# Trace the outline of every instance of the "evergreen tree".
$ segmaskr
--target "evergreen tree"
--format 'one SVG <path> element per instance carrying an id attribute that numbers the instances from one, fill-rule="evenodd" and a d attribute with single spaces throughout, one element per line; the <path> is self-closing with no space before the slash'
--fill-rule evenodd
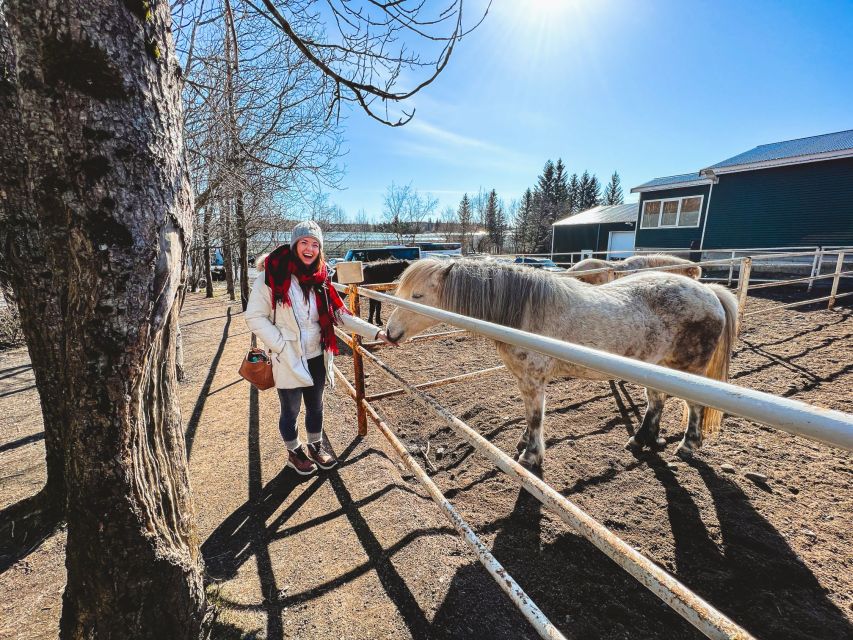
<path id="1" fill-rule="evenodd" d="M 554 190 L 554 207 L 552 223 L 572 213 L 569 208 L 569 187 L 565 167 L 560 158 L 555 165 Z"/>
<path id="2" fill-rule="evenodd" d="M 472 205 L 466 192 L 461 200 L 457 211 L 457 216 L 460 234 L 460 241 L 462 245 L 462 253 L 466 253 L 468 238 L 471 228 L 473 213 Z"/>
<path id="3" fill-rule="evenodd" d="M 600 183 L 595 175 L 593 175 L 590 180 L 587 199 L 588 205 L 587 209 L 601 204 L 601 187 Z"/>
<path id="4" fill-rule="evenodd" d="M 502 229 L 500 228 L 499 213 L 499 205 L 497 197 L 496 190 L 493 189 L 488 195 L 485 210 L 485 226 L 492 252 L 497 252 L 502 244 Z"/>
<path id="5" fill-rule="evenodd" d="M 495 252 L 499 254 L 503 253 L 504 241 L 507 228 L 507 219 L 506 210 L 503 201 L 497 201 L 496 205 L 494 229 L 493 232 L 493 243 L 495 247 Z M 495 194 L 495 198 L 497 198 L 495 191 L 491 194 Z"/>
<path id="6" fill-rule="evenodd" d="M 581 177 L 579 184 L 579 194 L 578 211 L 584 211 L 595 206 L 600 203 L 601 195 L 601 191 L 600 184 L 596 176 L 590 176 L 589 172 L 585 170 Z"/>
<path id="7" fill-rule="evenodd" d="M 545 165 L 542 173 L 538 179 L 534 194 L 534 201 L 536 236 L 536 240 L 534 244 L 534 251 L 538 252 L 550 249 L 550 239 L 551 225 L 555 216 L 555 205 L 556 183 L 555 167 L 552 161 L 548 160 Z"/>
<path id="8" fill-rule="evenodd" d="M 537 233 L 537 227 L 535 217 L 535 201 L 533 193 L 529 187 L 524 193 L 521 205 L 519 209 L 521 213 L 521 230 L 519 235 L 520 243 L 517 251 L 524 253 L 532 252 L 535 245 Z"/>
<path id="9" fill-rule="evenodd" d="M 584 211 L 591 206 L 588 204 L 591 179 L 588 171 L 586 169 L 580 178 L 578 186 L 578 211 Z"/>
<path id="10" fill-rule="evenodd" d="M 620 179 L 618 174 L 615 170 L 609 182 L 606 186 L 604 192 L 603 204 L 612 205 L 623 204 L 623 194 Z"/>
<path id="11" fill-rule="evenodd" d="M 580 183 L 577 174 L 573 173 L 569 182 L 568 189 L 568 194 L 567 205 L 569 213 L 572 215 L 580 211 Z"/>

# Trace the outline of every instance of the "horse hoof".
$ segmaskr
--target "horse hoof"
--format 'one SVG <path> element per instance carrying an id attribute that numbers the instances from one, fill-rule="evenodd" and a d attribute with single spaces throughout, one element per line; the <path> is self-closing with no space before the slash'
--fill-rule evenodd
<path id="1" fill-rule="evenodd" d="M 635 436 L 631 436 L 625 445 L 625 449 L 632 451 L 638 451 L 643 450 L 644 444 L 636 440 Z"/>
<path id="2" fill-rule="evenodd" d="M 519 455 L 517 460 L 520 465 L 530 471 L 535 472 L 540 470 L 542 466 L 542 461 L 538 460 L 534 457 L 523 454 Z"/>
<path id="3" fill-rule="evenodd" d="M 662 450 L 666 448 L 666 441 L 663 437 L 659 437 L 655 439 L 655 443 L 650 447 L 656 450 Z"/>
<path id="4" fill-rule="evenodd" d="M 688 447 L 683 444 L 681 444 L 675 451 L 676 456 L 686 461 L 692 459 L 694 452 L 692 448 Z"/>

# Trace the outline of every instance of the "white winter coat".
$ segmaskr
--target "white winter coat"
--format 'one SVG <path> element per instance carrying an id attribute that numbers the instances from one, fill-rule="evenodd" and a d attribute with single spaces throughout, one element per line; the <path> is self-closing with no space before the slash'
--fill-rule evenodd
<path id="1" fill-rule="evenodd" d="M 265 283 L 265 272 L 260 272 L 253 285 L 245 313 L 246 324 L 258 337 L 271 352 L 274 379 L 276 388 L 287 389 L 312 386 L 313 382 L 303 352 L 300 336 L 300 328 L 291 305 L 278 304 L 274 324 L 270 289 Z M 348 332 L 358 334 L 369 339 L 375 339 L 380 329 L 344 311 L 338 311 L 335 316 L 335 324 Z M 327 350 L 323 352 L 326 371 L 326 379 L 329 386 L 334 387 L 334 377 L 331 369 L 333 354 Z"/>

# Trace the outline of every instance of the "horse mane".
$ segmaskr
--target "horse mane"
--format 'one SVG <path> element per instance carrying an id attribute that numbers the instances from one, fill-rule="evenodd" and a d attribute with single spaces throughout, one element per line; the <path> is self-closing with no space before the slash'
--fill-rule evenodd
<path id="1" fill-rule="evenodd" d="M 546 305 L 553 305 L 557 303 L 555 298 L 566 289 L 580 285 L 569 278 L 557 279 L 552 274 L 532 268 L 487 260 L 458 259 L 450 262 L 427 259 L 423 259 L 413 264 L 403 275 L 397 292 L 408 292 L 420 282 L 437 275 L 440 283 L 439 306 L 446 310 L 514 328 L 522 328 L 525 324 L 526 314 L 539 312 Z"/>

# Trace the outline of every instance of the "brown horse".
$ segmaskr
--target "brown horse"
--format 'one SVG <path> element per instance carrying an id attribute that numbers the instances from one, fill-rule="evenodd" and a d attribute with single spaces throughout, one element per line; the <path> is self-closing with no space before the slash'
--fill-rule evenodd
<path id="1" fill-rule="evenodd" d="M 390 283 L 398 279 L 403 272 L 412 262 L 408 260 L 402 260 L 391 259 L 379 261 L 363 263 L 363 269 L 364 281 L 360 284 L 377 284 Z M 382 327 L 381 312 L 381 302 L 369 298 L 369 308 L 368 321 Z M 332 281 L 337 282 L 336 274 L 333 274 Z"/>
<path id="2" fill-rule="evenodd" d="M 622 261 L 610 261 L 593 258 L 588 258 L 580 261 L 571 267 L 567 272 L 576 272 L 599 269 L 612 268 L 611 272 L 604 271 L 587 275 L 576 276 L 576 279 L 595 285 L 607 283 L 621 276 L 621 272 L 643 269 L 668 266 L 683 265 L 683 268 L 666 269 L 668 273 L 680 274 L 697 280 L 701 278 L 702 268 L 689 260 L 666 254 L 634 255 Z"/>
<path id="3" fill-rule="evenodd" d="M 737 301 L 732 293 L 720 286 L 702 284 L 682 276 L 659 272 L 638 273 L 598 287 L 542 271 L 491 261 L 458 260 L 450 264 L 427 259 L 417 262 L 403 273 L 396 296 L 457 313 L 723 381 L 727 380 L 732 343 L 736 334 Z M 542 426 L 546 384 L 553 378 L 566 376 L 607 381 L 608 375 L 498 341 L 497 350 L 507 368 L 517 380 L 525 406 L 527 426 L 518 444 L 519 461 L 529 467 L 542 466 L 545 446 Z M 722 415 L 718 411 L 688 401 L 686 431 L 676 453 L 685 458 L 701 445 L 703 439 L 719 429 Z M 661 447 L 666 443 L 659 435 L 659 422 L 667 394 L 647 387 L 648 406 L 640 427 L 627 444 L 628 448 Z M 398 307 L 391 315 L 386 330 L 391 339 L 397 341 L 412 337 L 439 321 Z"/>

